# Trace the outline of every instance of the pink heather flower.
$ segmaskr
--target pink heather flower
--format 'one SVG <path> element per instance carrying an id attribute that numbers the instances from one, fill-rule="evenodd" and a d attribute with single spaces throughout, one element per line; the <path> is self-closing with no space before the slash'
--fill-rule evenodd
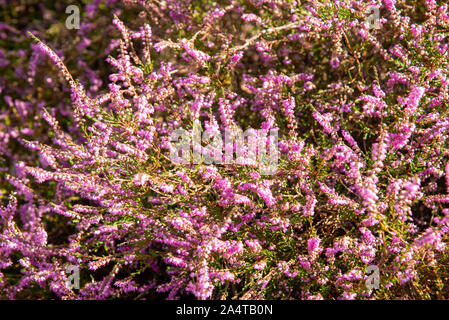
<path id="1" fill-rule="evenodd" d="M 414 24 L 412 24 L 410 28 L 410 30 L 412 33 L 414 38 L 419 38 L 421 35 L 423 31 L 423 30 L 422 26 Z"/>
<path id="2" fill-rule="evenodd" d="M 338 57 L 333 57 L 332 59 L 331 57 L 330 63 L 331 67 L 335 69 L 339 67 L 340 65 L 340 61 Z"/>
<path id="3" fill-rule="evenodd" d="M 368 114 L 369 115 L 379 117 L 383 115 L 384 114 L 384 110 L 387 106 L 385 102 L 380 98 L 369 95 L 365 95 L 360 98 L 361 102 L 362 101 L 368 102 L 363 106 L 364 113 Z M 381 93 L 377 92 L 378 96 Z"/>
<path id="4" fill-rule="evenodd" d="M 209 298 L 212 294 L 214 286 L 211 282 L 209 271 L 206 260 L 203 260 L 199 266 L 199 270 L 197 273 L 197 281 L 195 282 L 191 281 L 187 287 L 187 291 L 191 292 L 200 300 L 205 300 Z"/>
<path id="5" fill-rule="evenodd" d="M 359 230 L 362 234 L 365 242 L 369 245 L 375 245 L 377 241 L 375 236 L 371 233 L 371 231 L 364 227 L 359 228 Z"/>
<path id="6" fill-rule="evenodd" d="M 358 249 L 357 247 L 358 255 L 363 263 L 370 263 L 374 260 L 376 253 L 376 249 L 371 245 L 363 244 L 359 244 Z"/>
<path id="7" fill-rule="evenodd" d="M 437 251 L 442 251 L 446 248 L 446 244 L 442 241 L 440 232 L 431 228 L 430 228 L 425 231 L 425 232 L 420 238 L 415 241 L 414 245 L 419 248 L 420 247 L 427 245 L 433 246 Z"/>
<path id="8" fill-rule="evenodd" d="M 342 296 L 343 299 L 346 300 L 355 300 L 357 296 L 357 294 L 353 292 L 347 292 L 345 291 Z"/>
<path id="9" fill-rule="evenodd" d="M 410 196 L 411 197 L 416 197 L 416 195 L 420 188 L 420 184 L 419 181 L 413 181 L 409 182 L 408 181 L 405 185 L 404 183 L 404 188 Z"/>
<path id="10" fill-rule="evenodd" d="M 262 25 L 263 23 L 262 19 L 254 14 L 252 13 L 248 14 L 243 14 L 241 17 L 244 21 L 249 22 L 256 22 L 258 24 Z"/>
<path id="11" fill-rule="evenodd" d="M 370 184 L 365 187 L 361 188 L 359 192 L 360 195 L 364 201 L 365 205 L 368 207 L 374 208 L 378 199 L 377 193 L 378 191 L 376 187 L 374 185 Z"/>
<path id="12" fill-rule="evenodd" d="M 171 193 L 173 192 L 175 187 L 173 185 L 169 185 L 165 183 L 162 183 L 159 187 L 163 192 L 167 193 Z"/>
<path id="13" fill-rule="evenodd" d="M 231 67 L 235 67 L 240 60 L 242 59 L 243 55 L 243 51 L 241 51 L 231 56 L 230 61 L 230 65 Z"/>
<path id="14" fill-rule="evenodd" d="M 215 8 L 211 14 L 213 19 L 216 20 L 220 18 L 225 15 L 226 11 L 226 10 L 220 8 L 216 8 L 216 10 Z"/>
<path id="15" fill-rule="evenodd" d="M 380 222 L 376 219 L 372 217 L 365 219 L 362 221 L 363 225 L 367 227 L 369 226 L 373 226 L 379 223 Z"/>
<path id="16" fill-rule="evenodd" d="M 206 62 L 209 61 L 210 57 L 209 55 L 201 51 L 197 50 L 193 48 L 191 43 L 185 39 L 182 39 L 180 46 L 181 48 L 185 49 L 187 54 L 194 58 L 195 61 L 199 63 L 202 67 L 206 67 Z"/>
<path id="17" fill-rule="evenodd" d="M 393 11 L 395 10 L 396 0 L 385 0 L 384 3 L 386 7 L 387 7 L 389 11 Z"/>
<path id="18" fill-rule="evenodd" d="M 18 299 L 32 288 L 33 296 L 66 299 L 95 299 L 152 297 L 166 293 L 167 299 L 219 299 L 223 297 L 249 299 L 371 299 L 375 297 L 363 284 L 365 266 L 381 262 L 389 274 L 385 274 L 385 294 L 394 296 L 393 285 L 415 281 L 426 296 L 439 284 L 422 276 L 426 265 L 444 273 L 449 230 L 449 122 L 446 107 L 449 85 L 445 69 L 447 45 L 441 27 L 449 22 L 448 5 L 443 1 L 425 0 L 426 19 L 415 19 L 416 11 L 394 0 L 371 1 L 371 5 L 382 5 L 386 12 L 380 21 L 397 39 L 382 29 L 369 29 L 365 23 L 367 3 L 354 0 L 305 4 L 298 13 L 298 1 L 264 0 L 209 2 L 140 0 L 86 0 L 86 13 L 80 30 L 72 30 L 79 41 L 70 46 L 63 45 L 63 37 L 51 37 L 51 47 L 38 40 L 29 48 L 21 46 L 23 29 L 34 29 L 32 19 L 19 15 L 0 23 L 0 38 L 10 45 L 0 49 L 0 95 L 5 107 L 0 109 L 0 297 Z M 167 156 L 177 148 L 170 138 L 177 129 L 189 131 L 195 121 L 200 121 L 206 133 L 220 135 L 238 128 L 254 129 L 244 142 L 226 144 L 231 154 L 242 152 L 238 159 L 208 165 L 196 152 L 212 153 L 204 144 L 188 143 L 196 163 L 174 163 Z M 252 160 L 250 146 L 260 128 L 279 131 L 279 167 L 275 174 L 261 176 L 259 162 Z M 67 265 L 84 267 L 81 287 L 78 291 L 67 288 Z M 364 67 L 360 75 L 354 55 L 362 61 L 366 51 L 377 71 Z M 332 6 L 351 11 L 351 15 L 321 15 L 318 11 Z M 119 30 L 112 40 L 105 16 L 120 15 L 126 8 L 123 22 L 115 16 L 109 22 Z M 53 12 L 47 12 L 50 20 L 37 31 L 43 36 L 56 21 Z M 152 274 L 150 281 L 137 273 L 145 268 Z M 264 145 L 275 146 L 275 141 L 264 134 Z M 323 39 L 334 47 L 323 47 Z M 47 105 L 53 110 L 38 112 Z M 63 76 L 68 86 L 51 69 Z M 338 290 L 322 290 L 324 286 Z"/>
<path id="19" fill-rule="evenodd" d="M 275 205 L 277 201 L 276 200 L 273 196 L 271 191 L 269 188 L 261 186 L 259 186 L 256 190 L 259 195 L 265 202 L 268 207 L 271 207 Z"/>
<path id="20" fill-rule="evenodd" d="M 406 107 L 405 111 L 408 115 L 412 115 L 415 113 L 420 101 L 423 96 L 425 92 L 425 88 L 418 86 L 414 87 L 405 101 Z"/>
<path id="21" fill-rule="evenodd" d="M 308 216 L 313 216 L 314 214 L 315 206 L 317 202 L 317 201 L 314 195 L 312 194 L 306 196 L 306 203 L 304 207 L 303 208 L 303 215 L 307 217 Z"/>
<path id="22" fill-rule="evenodd" d="M 382 90 L 376 83 L 374 86 L 373 84 L 372 90 L 373 88 L 373 92 L 377 99 L 378 98 L 384 98 L 385 96 L 385 92 L 383 91 Z"/>
<path id="23" fill-rule="evenodd" d="M 308 253 L 309 251 L 309 256 L 314 257 L 315 257 L 323 250 L 320 246 L 321 242 L 321 240 L 319 237 L 315 237 L 310 239 L 309 239 L 307 243 Z"/>
<path id="24" fill-rule="evenodd" d="M 301 206 L 299 203 L 295 203 L 291 206 L 291 210 L 294 212 L 298 212 L 300 210 Z"/>
<path id="25" fill-rule="evenodd" d="M 234 241 L 225 253 L 224 256 L 228 258 L 242 253 L 244 249 L 243 243 L 239 241 L 238 242 Z"/>
<path id="26" fill-rule="evenodd" d="M 373 144 L 372 149 L 372 159 L 375 163 L 375 166 L 382 167 L 383 167 L 383 163 L 386 158 L 387 154 L 387 145 L 382 139 L 381 141 Z"/>
<path id="27" fill-rule="evenodd" d="M 292 96 L 292 98 L 284 100 L 283 101 L 284 112 L 287 117 L 294 117 L 294 111 L 296 106 L 295 101 L 295 100 Z"/>
<path id="28" fill-rule="evenodd" d="M 245 242 L 248 246 L 256 254 L 261 252 L 262 248 L 259 241 L 257 240 L 245 240 Z"/>
<path id="29" fill-rule="evenodd" d="M 312 114 L 312 115 L 315 119 L 323 128 L 325 132 L 332 135 L 334 133 L 334 129 L 329 122 L 329 119 L 324 116 L 318 112 L 316 111 L 315 110 Z"/>
<path id="30" fill-rule="evenodd" d="M 437 2 L 434 0 L 428 0 L 424 1 L 426 2 L 427 9 L 430 10 L 434 10 L 437 6 Z"/>
<path id="31" fill-rule="evenodd" d="M 446 192 L 449 193 L 449 162 L 447 162 L 445 166 L 445 176 L 446 188 Z"/>
<path id="32" fill-rule="evenodd" d="M 416 126 L 414 123 L 406 123 L 401 125 L 399 128 L 400 133 L 389 133 L 387 139 L 388 144 L 390 148 L 397 149 L 401 149 L 406 146 L 408 142 L 410 137 L 415 130 Z"/>
<path id="33" fill-rule="evenodd" d="M 187 231 L 191 230 L 192 226 L 192 222 L 185 218 L 181 217 L 175 217 L 177 218 L 173 219 L 171 223 L 178 229 L 181 230 Z"/>
<path id="34" fill-rule="evenodd" d="M 259 262 L 254 265 L 254 269 L 257 270 L 264 270 L 266 266 L 266 261 L 261 261 Z"/>
<path id="35" fill-rule="evenodd" d="M 304 83 L 304 88 L 307 92 L 308 91 L 315 89 L 316 87 L 314 83 L 310 81 L 308 81 Z"/>

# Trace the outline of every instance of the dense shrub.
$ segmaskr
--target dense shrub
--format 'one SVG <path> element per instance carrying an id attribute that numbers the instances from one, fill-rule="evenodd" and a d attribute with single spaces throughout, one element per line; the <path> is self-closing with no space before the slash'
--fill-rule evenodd
<path id="1" fill-rule="evenodd" d="M 449 18 L 445 1 L 322 1 L 252 0 L 228 1 L 131 0 L 79 2 L 82 14 L 80 30 L 65 29 L 65 4 L 2 3 L 4 22 L 0 24 L 0 203 L 0 298 L 104 299 L 108 298 L 287 299 L 440 299 L 449 297 L 449 255 L 447 247 L 449 225 L 448 80 L 447 36 Z M 207 130 L 218 134 L 234 128 L 277 130 L 279 158 L 274 174 L 262 174 L 258 162 L 176 164 L 170 156 L 175 146 L 171 134 L 180 129 L 191 130 L 198 121 Z M 81 287 L 75 290 L 67 286 L 67 266 L 79 266 Z M 372 265 L 379 269 L 380 282 L 378 290 L 367 285 Z M 376 28 L 368 22 L 372 7 L 380 7 Z M 266 137 L 266 146 L 275 147 L 274 141 Z"/>

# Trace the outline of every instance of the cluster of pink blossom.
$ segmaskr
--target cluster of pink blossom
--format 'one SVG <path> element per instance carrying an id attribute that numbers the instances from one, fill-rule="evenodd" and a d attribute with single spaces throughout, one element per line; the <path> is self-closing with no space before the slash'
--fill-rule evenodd
<path id="1" fill-rule="evenodd" d="M 189 298 L 206 299 L 449 299 L 449 171 L 448 52 L 449 7 L 439 1 L 424 0 L 424 9 L 414 1 L 372 0 L 297 1 L 283 0 L 164 1 L 142 0 L 93 0 L 82 9 L 81 29 L 69 31 L 55 18 L 45 31 L 15 22 L 18 9 L 31 16 L 37 8 L 50 17 L 65 8 L 31 4 L 18 8 L 0 1 L 11 20 L 0 24 L 0 298 L 121 299 Z M 275 171 L 264 175 L 253 162 L 211 164 L 197 160 L 187 164 L 175 163 L 169 158 L 175 147 L 171 134 L 180 129 L 191 131 L 196 122 L 217 135 L 236 128 L 278 130 L 279 160 Z M 68 267 L 77 267 L 80 287 L 70 287 Z M 373 265 L 379 270 L 378 287 L 367 286 Z M 236 143 L 232 147 L 236 155 L 242 146 Z M 365 21 L 375 18 L 376 29 Z M 378 7 L 379 17 L 368 16 Z"/>

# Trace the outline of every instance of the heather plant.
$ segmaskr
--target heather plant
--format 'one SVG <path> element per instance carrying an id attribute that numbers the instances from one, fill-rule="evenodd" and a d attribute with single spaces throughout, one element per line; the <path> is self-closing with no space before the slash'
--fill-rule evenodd
<path id="1" fill-rule="evenodd" d="M 224 1 L 83 1 L 84 15 L 77 33 L 79 50 L 64 41 L 63 21 L 54 33 L 1 24 L 4 33 L 0 57 L 0 68 L 6 70 L 0 81 L 2 100 L 0 119 L 0 298 L 126 299 L 448 299 L 449 163 L 447 96 L 447 35 L 449 16 L 444 1 L 286 1 L 246 0 Z M 223 150 L 214 148 L 213 156 L 222 161 L 210 161 L 212 139 L 237 130 L 252 132 L 276 131 L 277 139 L 262 134 L 255 152 L 261 154 L 261 147 L 277 151 L 276 169 L 266 173 L 251 156 L 248 144 L 230 139 Z M 193 132 L 198 122 L 203 130 L 198 144 L 189 139 L 182 155 L 190 161 L 176 162 L 171 155 L 181 156 L 179 146 L 172 136 L 178 132 Z M 225 150 L 240 156 L 240 161 L 227 161 Z M 80 276 L 73 287 L 69 270 Z M 26 60 L 29 70 L 17 71 Z M 45 64 L 45 73 L 35 73 Z M 65 54 L 57 45 L 66 46 Z"/>

